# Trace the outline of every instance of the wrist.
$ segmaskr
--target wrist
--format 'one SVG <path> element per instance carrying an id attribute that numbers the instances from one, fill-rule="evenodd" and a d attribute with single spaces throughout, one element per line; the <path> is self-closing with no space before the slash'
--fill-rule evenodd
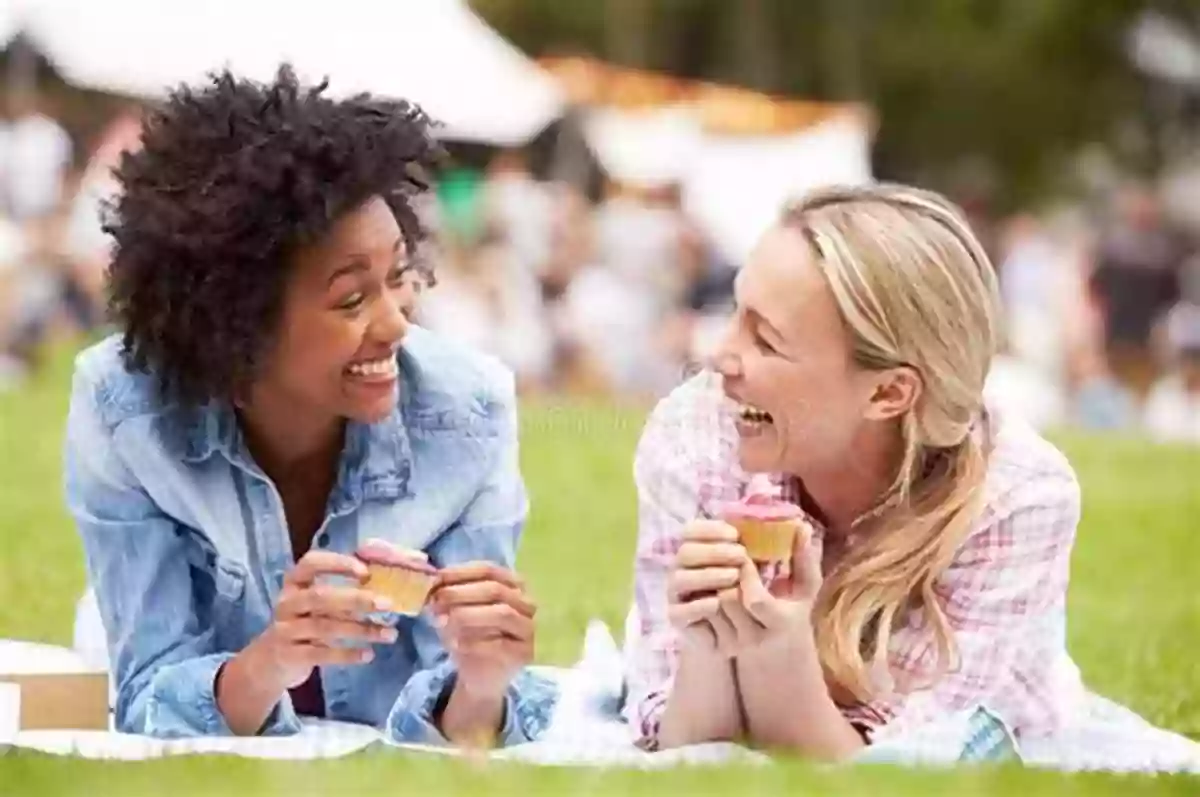
<path id="1" fill-rule="evenodd" d="M 806 611 L 798 611 L 789 617 L 787 624 L 779 629 L 756 647 L 749 650 L 746 655 L 756 655 L 777 656 L 783 654 L 795 656 L 811 651 L 815 651 L 816 643 L 810 613 Z"/>
<path id="2" fill-rule="evenodd" d="M 265 724 L 269 721 L 273 711 L 287 691 L 287 684 L 275 676 L 274 672 L 263 660 L 262 651 L 252 643 L 224 662 L 217 671 L 213 683 L 213 695 L 217 708 L 234 734 L 242 736 L 260 734 Z"/>
<path id="3" fill-rule="evenodd" d="M 447 697 L 454 697 L 462 705 L 481 706 L 493 705 L 503 700 L 508 687 L 509 679 L 478 679 L 464 678 L 461 672 L 456 675 Z"/>
<path id="4" fill-rule="evenodd" d="M 497 689 L 494 684 L 481 684 L 455 679 L 441 699 L 433 717 L 434 724 L 450 742 L 471 747 L 487 748 L 493 746 L 505 720 L 505 700 L 506 684 Z"/>
<path id="5" fill-rule="evenodd" d="M 280 698 L 291 685 L 289 681 L 291 677 L 276 654 L 268 630 L 253 640 L 227 663 L 226 669 L 232 668 L 245 682 L 245 686 L 258 694 Z"/>
<path id="6" fill-rule="evenodd" d="M 680 646 L 680 659 L 689 663 L 696 669 L 720 671 L 728 667 L 730 659 L 729 655 L 723 652 L 710 643 L 706 645 L 686 642 Z"/>

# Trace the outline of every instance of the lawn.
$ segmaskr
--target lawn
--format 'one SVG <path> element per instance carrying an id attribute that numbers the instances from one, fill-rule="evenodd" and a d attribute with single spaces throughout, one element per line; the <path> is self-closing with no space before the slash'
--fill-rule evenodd
<path id="1" fill-rule="evenodd" d="M 1200 739 L 1200 591 L 1196 587 L 1200 554 L 1200 449 L 1151 446 L 1134 440 L 1067 436 L 1057 438 L 1078 469 L 1084 490 L 1084 517 L 1074 562 L 1070 612 L 1070 646 L 1092 687 L 1126 704 L 1157 723 Z M 462 761 L 370 754 L 340 761 L 280 764 L 223 758 L 156 761 L 144 764 L 105 764 L 21 754 L 0 757 L 0 794 L 81 793 L 157 794 L 168 777 L 173 795 L 209 793 L 228 788 L 240 794 L 435 792 L 450 795 L 481 787 L 492 793 L 710 793 L 749 789 L 756 792 L 931 795 L 1024 793 L 1028 795 L 1198 794 L 1197 779 L 1054 775 L 1006 767 L 944 773 L 916 772 L 885 768 L 829 769 L 792 761 L 768 768 L 637 773 L 474 765 Z M 523 410 L 523 460 L 534 509 L 519 558 L 540 605 L 539 658 L 546 663 L 568 664 L 577 657 L 586 621 L 597 616 L 619 629 L 628 604 L 635 517 L 629 463 L 645 411 L 602 406 L 563 406 L 530 402 Z M 0 636 L 70 644 L 74 602 L 84 586 L 79 542 L 61 508 L 59 460 L 70 363 L 64 356 L 52 362 L 33 386 L 0 398 Z"/>

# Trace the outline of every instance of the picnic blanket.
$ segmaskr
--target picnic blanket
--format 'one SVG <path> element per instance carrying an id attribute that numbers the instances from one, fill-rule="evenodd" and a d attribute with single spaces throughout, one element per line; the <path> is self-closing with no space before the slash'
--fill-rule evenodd
<path id="1" fill-rule="evenodd" d="M 546 765 L 657 768 L 685 764 L 765 763 L 767 757 L 737 745 L 724 743 L 702 744 L 652 755 L 637 748 L 627 725 L 619 719 L 618 707 L 621 688 L 618 654 L 606 629 L 598 625 L 588 631 L 588 653 L 577 666 L 569 668 L 543 667 L 535 668 L 558 682 L 561 696 L 546 733 L 538 742 L 486 752 L 486 758 Z M 180 739 L 161 739 L 109 731 L 42 730 L 17 732 L 7 739 L 0 737 L 0 745 L 50 754 L 96 759 L 139 760 L 181 755 L 222 754 L 261 759 L 288 760 L 334 758 L 363 753 L 457 756 L 466 754 L 458 748 L 394 743 L 374 728 L 342 722 L 304 718 L 300 734 L 281 737 L 207 737 Z M 0 639 L 0 659 L 17 645 L 27 655 L 41 652 L 58 668 L 66 655 L 77 655 L 86 668 L 104 667 L 95 647 L 79 652 Z"/>
<path id="2" fill-rule="evenodd" d="M 1072 721 L 1051 739 L 1017 739 L 1001 718 L 981 706 L 880 741 L 849 763 L 882 763 L 918 766 L 952 766 L 975 762 L 1009 760 L 1035 767 L 1073 771 L 1096 770 L 1119 772 L 1183 772 L 1200 774 L 1200 743 L 1151 725 L 1135 713 L 1101 697 L 1088 693 Z M 539 765 L 650 768 L 680 765 L 767 764 L 770 760 L 760 753 L 732 743 L 701 744 L 652 754 L 635 747 L 633 731 L 620 717 L 623 684 L 622 654 L 606 626 L 594 621 L 588 628 L 580 661 L 571 668 L 537 667 L 560 684 L 561 698 L 544 737 L 536 742 L 488 752 L 487 758 Z M 458 749 L 393 743 L 372 728 L 345 723 L 309 720 L 297 736 L 269 738 L 213 738 L 161 740 L 112 732 L 20 731 L 7 744 L 46 753 L 108 759 L 140 759 L 176 755 L 222 753 L 264 759 L 305 759 L 338 757 L 366 751 L 455 756 L 464 754 Z"/>

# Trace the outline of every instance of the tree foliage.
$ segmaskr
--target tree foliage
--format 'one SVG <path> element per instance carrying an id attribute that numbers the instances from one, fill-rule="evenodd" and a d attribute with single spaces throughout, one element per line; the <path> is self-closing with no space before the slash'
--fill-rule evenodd
<path id="1" fill-rule="evenodd" d="M 1003 204 L 1026 201 L 1049 187 L 1061 176 L 1066 159 L 1085 145 L 1101 144 L 1141 165 L 1153 165 L 1153 94 L 1125 57 L 1124 44 L 1129 25 L 1148 3 L 1124 0 L 662 0 L 474 0 L 475 8 L 513 42 L 534 55 L 584 51 L 621 64 L 740 84 L 789 95 L 829 99 L 862 99 L 876 108 L 880 122 L 874 164 L 880 177 L 917 180 L 948 190 L 958 187 L 964 175 L 980 175 Z M 1165 11 L 1178 14 L 1195 0 L 1158 0 Z"/>

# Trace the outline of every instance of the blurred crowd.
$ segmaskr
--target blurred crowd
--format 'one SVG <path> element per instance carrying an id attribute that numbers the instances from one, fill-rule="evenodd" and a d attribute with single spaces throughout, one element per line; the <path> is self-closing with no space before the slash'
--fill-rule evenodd
<path id="1" fill-rule="evenodd" d="M 430 211 L 436 283 L 420 300 L 418 322 L 496 355 L 515 371 L 521 391 L 645 400 L 665 393 L 710 352 L 731 307 L 735 264 L 724 259 L 685 206 L 678 186 L 639 188 L 609 183 L 595 201 L 567 182 L 538 179 L 520 151 L 500 151 L 481 169 L 452 169 L 441 175 Z M 1111 193 L 1096 211 L 1019 216 L 987 223 L 1007 315 L 1008 342 L 988 389 L 1017 404 L 1039 425 L 1145 431 L 1160 439 L 1200 441 L 1200 237 L 1171 219 L 1153 186 L 1132 182 Z M 17 388 L 55 336 L 102 330 L 108 241 L 101 228 L 101 206 L 116 188 L 110 171 L 123 151 L 138 145 L 138 121 L 133 112 L 117 117 L 87 152 L 80 152 L 60 125 L 13 94 L 0 127 L 0 390 Z"/>
<path id="2" fill-rule="evenodd" d="M 59 122 L 39 111 L 30 95 L 9 91 L 0 125 L 0 391 L 18 385 L 37 366 L 49 343 L 57 337 L 95 331 L 104 326 L 105 274 L 110 254 L 108 236 L 102 231 L 101 205 L 117 188 L 112 172 L 122 152 L 137 145 L 141 129 L 135 109 L 115 117 L 89 153 L 81 153 Z"/>
<path id="3" fill-rule="evenodd" d="M 1072 426 L 1144 432 L 1158 439 L 1200 442 L 1200 240 L 1194 231 L 1170 217 L 1155 186 L 1132 180 L 1112 190 L 1095 209 L 1036 217 L 1023 214 L 1004 222 L 994 247 L 1006 315 L 1007 348 L 993 370 L 991 388 L 1022 408 L 1040 426 Z"/>
<path id="4" fill-rule="evenodd" d="M 696 354 L 694 343 L 731 310 L 734 268 L 721 259 L 684 208 L 678 187 L 642 189 L 610 184 L 595 204 L 569 184 L 536 180 L 521 153 L 509 151 L 494 157 L 484 174 L 449 174 L 442 183 L 434 223 L 438 239 L 437 286 L 420 302 L 421 323 L 490 351 L 512 366 L 523 390 L 597 394 L 621 397 L 653 397 L 670 389 Z"/>

